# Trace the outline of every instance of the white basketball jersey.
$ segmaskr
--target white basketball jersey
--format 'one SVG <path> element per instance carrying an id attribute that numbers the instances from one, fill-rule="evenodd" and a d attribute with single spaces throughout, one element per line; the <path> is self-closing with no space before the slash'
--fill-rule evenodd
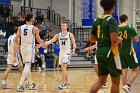
<path id="1" fill-rule="evenodd" d="M 20 29 L 22 30 L 20 30 L 21 32 L 21 48 L 29 47 L 34 48 L 35 44 L 35 37 L 33 33 L 33 30 L 34 26 L 33 25 L 29 25 L 25 24 L 26 25 L 22 25 Z"/>
<path id="2" fill-rule="evenodd" d="M 8 39 L 8 52 L 9 54 L 13 54 L 14 52 L 13 47 L 14 49 L 14 44 L 16 35 L 15 34 L 11 35 Z"/>
<path id="3" fill-rule="evenodd" d="M 67 32 L 66 35 L 63 36 L 62 33 L 57 34 L 59 35 L 59 37 L 60 51 L 60 55 L 58 56 L 64 56 L 70 54 L 71 54 L 71 43 L 70 36 L 70 32 Z"/>

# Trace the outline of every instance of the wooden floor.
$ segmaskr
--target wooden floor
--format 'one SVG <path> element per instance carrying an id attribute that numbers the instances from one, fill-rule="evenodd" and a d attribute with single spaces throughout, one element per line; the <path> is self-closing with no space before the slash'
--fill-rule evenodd
<path id="1" fill-rule="evenodd" d="M 35 90 L 29 90 L 25 89 L 25 92 L 22 93 L 89 93 L 89 90 L 91 86 L 95 81 L 96 83 L 97 77 L 93 69 L 91 68 L 69 68 L 68 71 L 69 77 L 69 81 L 71 85 L 69 89 L 61 90 L 58 89 L 57 86 L 60 81 L 60 71 L 49 70 L 40 72 L 32 72 L 33 79 L 37 85 L 37 89 Z M 16 91 L 16 87 L 18 83 L 20 78 L 20 73 L 19 75 L 18 71 L 13 71 L 9 76 L 7 80 L 9 87 L 8 89 L 4 89 L 0 88 L 0 93 L 17 93 Z M 135 83 L 132 88 L 133 93 L 140 93 L 138 91 L 140 87 L 140 73 Z M 107 88 L 105 89 L 99 89 L 101 90 L 97 93 L 110 93 L 110 89 L 111 81 L 110 83 L 110 78 L 109 76 L 107 83 Z M 2 75 L 4 71 L 1 71 L 0 74 L 0 80 L 2 80 Z M 121 92 L 119 93 L 124 93 L 122 89 L 122 83 L 120 88 L 121 90 Z"/>

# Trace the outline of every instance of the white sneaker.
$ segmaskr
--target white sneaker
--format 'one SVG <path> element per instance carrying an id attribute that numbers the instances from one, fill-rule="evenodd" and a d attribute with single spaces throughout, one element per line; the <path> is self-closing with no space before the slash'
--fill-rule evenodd
<path id="1" fill-rule="evenodd" d="M 36 90 L 36 84 L 34 83 L 32 83 L 30 87 L 30 90 Z"/>
<path id="2" fill-rule="evenodd" d="M 17 91 L 20 92 L 24 92 L 24 87 L 19 85 L 17 87 Z"/>
<path id="3" fill-rule="evenodd" d="M 1 88 L 2 87 L 4 89 L 8 88 L 7 87 L 7 85 L 5 81 L 5 80 L 2 80 Z"/>
<path id="4" fill-rule="evenodd" d="M 1 86 L 4 90 L 5 89 L 7 88 L 7 84 L 5 83 L 4 85 L 2 82 Z"/>
<path id="5" fill-rule="evenodd" d="M 101 88 L 106 88 L 106 85 L 102 85 Z"/>
<path id="6" fill-rule="evenodd" d="M 39 67 L 38 70 L 40 73 L 42 71 L 41 67 Z"/>
<path id="7" fill-rule="evenodd" d="M 70 87 L 70 84 L 68 83 L 59 83 L 61 84 L 57 87 L 60 89 L 66 89 Z"/>
<path id="8" fill-rule="evenodd" d="M 123 88 L 123 90 L 127 93 L 132 93 L 131 89 L 128 85 L 124 85 Z"/>

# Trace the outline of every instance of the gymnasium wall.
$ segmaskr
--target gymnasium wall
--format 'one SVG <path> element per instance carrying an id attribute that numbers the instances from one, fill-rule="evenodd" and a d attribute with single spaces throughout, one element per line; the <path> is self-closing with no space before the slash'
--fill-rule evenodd
<path id="1" fill-rule="evenodd" d="M 22 1 L 20 0 L 12 0 L 11 3 L 13 6 L 13 12 L 16 14 L 20 12 L 21 10 Z"/>
<path id="2" fill-rule="evenodd" d="M 47 9 L 48 6 L 50 6 L 50 0 L 32 0 L 32 7 L 36 8 Z M 59 1 L 60 0 L 58 0 L 58 1 Z"/>
<path id="3" fill-rule="evenodd" d="M 73 2 L 73 0 L 32 0 L 32 6 L 38 8 L 42 8 L 46 9 L 48 6 L 52 5 L 52 10 L 53 8 L 56 12 L 61 14 L 61 16 L 65 16 L 66 18 L 71 20 L 74 21 L 72 20 L 74 16 L 75 18 L 75 22 L 79 24 L 77 25 L 81 25 L 82 13 L 82 8 L 81 4 L 82 0 L 75 0 L 76 4 L 75 5 L 75 15 L 73 16 L 72 17 L 73 13 L 73 3 L 70 3 L 70 1 Z M 136 5 L 138 9 L 139 7 L 140 9 L 140 1 L 138 0 L 134 0 L 135 2 L 135 4 L 133 4 L 133 0 L 120 0 L 120 14 L 125 13 L 128 15 L 129 19 L 129 23 L 132 24 L 133 22 L 133 13 L 132 15 L 133 9 L 133 5 Z M 23 5 L 23 2 L 19 2 L 18 0 L 12 0 L 11 3 L 12 4 L 14 5 L 14 12 L 19 12 L 20 10 L 20 5 Z M 100 6 L 100 0 L 96 0 L 96 11 L 95 16 L 99 16 L 103 11 L 101 7 Z M 28 5 L 28 0 L 26 0 L 27 4 L 25 5 Z"/>

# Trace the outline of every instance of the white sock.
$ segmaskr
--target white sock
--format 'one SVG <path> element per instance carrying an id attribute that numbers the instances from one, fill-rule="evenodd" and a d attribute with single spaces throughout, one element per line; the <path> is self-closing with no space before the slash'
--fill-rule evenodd
<path id="1" fill-rule="evenodd" d="M 31 66 L 31 63 L 25 63 L 25 66 L 21 77 L 19 85 L 22 86 L 23 84 L 23 82 L 25 79 L 30 70 Z"/>
<path id="2" fill-rule="evenodd" d="M 2 80 L 2 84 L 6 84 L 5 80 Z"/>

